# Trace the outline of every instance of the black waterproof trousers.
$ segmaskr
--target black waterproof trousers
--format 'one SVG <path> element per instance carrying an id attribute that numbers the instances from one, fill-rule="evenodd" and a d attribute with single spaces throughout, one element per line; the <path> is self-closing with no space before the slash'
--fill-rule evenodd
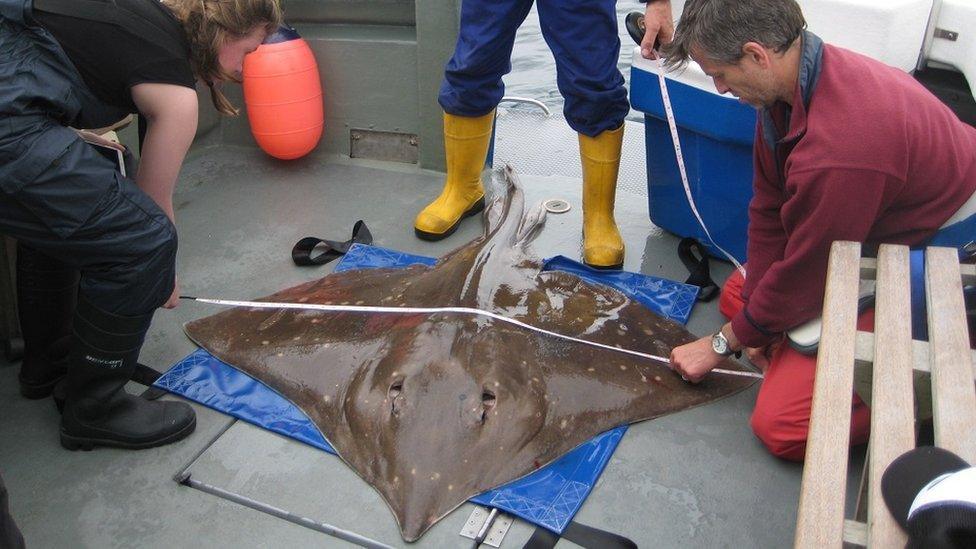
<path id="1" fill-rule="evenodd" d="M 0 476 L 0 548 L 7 549 L 21 549 L 25 546 L 23 538 L 9 511 L 7 490 L 3 482 L 2 476 Z"/>
<path id="2" fill-rule="evenodd" d="M 106 105 L 94 97 L 69 59 L 49 32 L 31 22 L 30 3 L 23 0 L 0 0 L 0 119 L 0 234 L 10 235 L 29 246 L 81 271 L 80 293 L 101 310 L 122 316 L 136 316 L 150 313 L 167 300 L 173 289 L 177 241 L 175 228 L 160 208 L 128 178 L 117 172 L 116 165 L 87 144 L 70 127 L 103 127 L 123 118 L 128 113 Z"/>

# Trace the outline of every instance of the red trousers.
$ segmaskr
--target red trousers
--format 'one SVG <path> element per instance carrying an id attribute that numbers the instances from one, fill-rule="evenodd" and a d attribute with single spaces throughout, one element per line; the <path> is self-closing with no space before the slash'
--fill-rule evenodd
<path id="1" fill-rule="evenodd" d="M 755 434 L 773 455 L 791 461 L 803 461 L 805 454 L 812 403 L 817 357 L 801 354 L 784 341 L 773 354 L 760 389 L 750 423 Z M 739 271 L 735 271 L 725 283 L 720 298 L 720 312 L 730 319 L 743 308 L 744 304 L 741 294 L 744 279 Z M 856 394 L 852 396 L 851 446 L 867 442 L 870 429 L 870 409 Z M 858 330 L 873 330 L 874 313 L 872 309 L 860 315 L 858 321 Z"/>

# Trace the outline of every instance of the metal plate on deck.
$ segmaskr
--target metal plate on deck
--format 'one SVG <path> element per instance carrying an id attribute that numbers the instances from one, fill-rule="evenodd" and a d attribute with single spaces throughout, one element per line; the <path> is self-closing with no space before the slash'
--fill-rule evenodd
<path id="1" fill-rule="evenodd" d="M 564 213 L 570 210 L 571 206 L 569 202 L 565 200 L 561 199 L 547 199 L 543 204 L 544 208 L 549 212 L 555 214 Z"/>
<path id="2" fill-rule="evenodd" d="M 419 139 L 416 134 L 353 128 L 350 132 L 350 157 L 367 159 L 418 164 L 419 156 Z"/>
<path id="3" fill-rule="evenodd" d="M 504 513 L 497 513 L 482 543 L 494 547 L 499 547 L 514 521 L 513 517 Z M 476 539 L 488 518 L 491 513 L 491 509 L 479 506 L 476 506 L 466 522 L 460 533 L 461 536 L 471 539 Z"/>

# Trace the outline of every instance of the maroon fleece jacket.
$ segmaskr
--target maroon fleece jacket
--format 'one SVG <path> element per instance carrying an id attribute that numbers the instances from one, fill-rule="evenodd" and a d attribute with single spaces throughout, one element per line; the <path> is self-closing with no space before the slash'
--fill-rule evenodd
<path id="1" fill-rule="evenodd" d="M 817 76 L 817 63 L 808 63 L 797 84 L 792 111 L 783 103 L 761 113 L 754 149 L 754 197 L 750 203 L 747 253 L 748 267 L 743 293 L 747 305 L 732 321 L 732 330 L 744 346 L 763 346 L 783 332 L 821 315 L 829 251 L 833 240 L 862 241 L 869 249 L 883 242 L 916 245 L 928 240 L 976 190 L 976 129 L 961 123 L 955 114 L 906 73 L 854 52 L 824 43 Z M 786 131 L 775 131 L 776 143 L 766 140 L 775 126 L 782 129 L 788 124 Z"/>

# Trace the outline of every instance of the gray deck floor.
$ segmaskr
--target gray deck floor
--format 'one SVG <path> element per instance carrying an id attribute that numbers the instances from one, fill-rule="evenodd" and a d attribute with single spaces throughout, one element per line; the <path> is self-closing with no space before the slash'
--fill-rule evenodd
<path id="1" fill-rule="evenodd" d="M 166 447 L 138 452 L 101 449 L 91 452 L 67 452 L 58 445 L 58 417 L 51 401 L 27 401 L 17 395 L 16 366 L 0 360 L 0 469 L 10 492 L 12 511 L 31 547 L 197 547 L 344 546 L 337 539 L 175 483 L 171 476 L 229 422 L 235 422 L 192 466 L 192 477 L 282 508 L 396 546 L 404 546 L 392 515 L 374 491 L 334 457 L 197 405 L 198 430 L 185 441 Z M 319 155 L 288 163 L 273 161 L 254 149 L 222 147 L 196 151 L 183 168 L 176 206 L 180 235 L 179 280 L 185 294 L 248 299 L 328 274 L 332 267 L 298 268 L 289 259 L 291 245 L 306 234 L 344 240 L 358 218 L 367 222 L 379 246 L 437 257 L 480 234 L 480 219 L 469 220 L 452 238 L 436 244 L 415 239 L 410 225 L 417 210 L 439 190 L 442 175 L 403 165 L 361 162 Z M 755 387 L 723 401 L 632 426 L 599 482 L 575 520 L 627 536 L 643 547 L 783 547 L 792 543 L 801 467 L 767 456 L 748 428 L 748 418 L 756 396 Z M 675 254 L 676 239 L 649 223 L 645 198 L 623 188 L 617 196 L 617 217 L 628 246 L 625 269 L 683 280 L 686 274 Z M 579 257 L 580 195 L 578 180 L 562 176 L 523 176 L 528 201 L 560 196 L 573 202 L 573 211 L 550 218 L 535 246 L 538 255 Z M 164 369 L 195 349 L 180 326 L 215 309 L 186 302 L 176 310 L 158 312 L 141 357 L 144 362 Z M 467 503 L 439 523 L 415 545 L 425 547 L 470 546 L 458 533 L 473 507 Z M 697 334 L 710 333 L 720 322 L 715 303 L 697 305 L 688 327 Z M 534 528 L 517 520 L 502 547 L 521 547 Z M 725 264 L 716 266 L 717 279 L 730 271 Z"/>

